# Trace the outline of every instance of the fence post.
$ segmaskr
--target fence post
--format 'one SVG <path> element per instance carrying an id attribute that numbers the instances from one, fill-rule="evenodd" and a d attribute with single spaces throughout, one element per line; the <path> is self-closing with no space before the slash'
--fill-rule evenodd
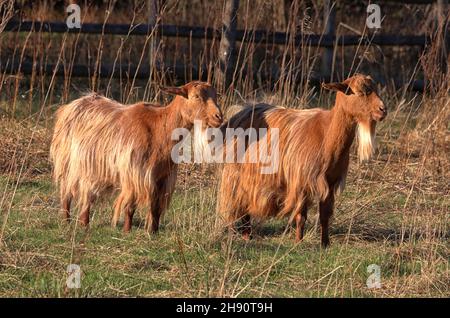
<path id="1" fill-rule="evenodd" d="M 219 50 L 219 67 L 217 71 L 216 82 L 218 90 L 223 92 L 228 88 L 232 81 L 233 73 L 235 69 L 235 58 L 234 54 L 235 48 L 235 42 L 237 22 L 237 13 L 239 5 L 239 0 L 226 0 L 222 21 L 222 32 Z"/>
<path id="2" fill-rule="evenodd" d="M 436 5 L 436 23 L 437 21 L 436 33 L 439 38 L 438 40 L 439 42 L 438 62 L 442 72 L 446 75 L 447 67 L 448 67 L 447 63 L 447 59 L 449 51 L 449 41 L 446 41 L 446 37 L 448 30 L 448 18 L 449 20 L 448 4 L 447 0 L 437 0 Z"/>
<path id="3" fill-rule="evenodd" d="M 156 56 L 158 44 L 159 41 L 157 32 L 156 28 L 154 31 L 152 29 L 157 27 L 157 23 L 158 7 L 157 0 L 147 0 L 148 16 L 148 23 L 149 27 L 148 31 L 149 35 L 153 31 L 152 37 L 149 41 L 149 66 L 150 78 L 152 78 L 153 72 L 154 67 L 156 63 Z"/>
<path id="4" fill-rule="evenodd" d="M 447 64 L 449 45 L 446 37 L 448 21 L 447 0 L 437 0 L 434 4 L 434 19 L 431 34 L 431 42 L 428 48 L 428 63 L 425 64 L 424 69 L 426 86 L 432 95 L 438 92 L 441 86 L 445 81 L 445 77 L 447 73 Z"/>
<path id="5" fill-rule="evenodd" d="M 333 4 L 331 0 L 324 0 L 324 16 L 323 18 L 325 22 L 324 32 L 324 36 L 329 37 L 333 37 L 335 34 L 335 9 Z M 322 77 L 328 81 L 332 81 L 333 71 L 332 69 L 333 65 L 333 57 L 334 47 L 326 47 L 324 51 L 322 58 L 322 70 L 321 68 Z"/>

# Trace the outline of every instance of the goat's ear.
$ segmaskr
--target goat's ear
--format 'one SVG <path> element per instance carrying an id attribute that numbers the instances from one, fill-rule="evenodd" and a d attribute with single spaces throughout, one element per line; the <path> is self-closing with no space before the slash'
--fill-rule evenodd
<path id="1" fill-rule="evenodd" d="M 164 87 L 160 86 L 161 91 L 165 92 L 166 93 L 174 95 L 178 95 L 182 96 L 187 99 L 188 97 L 188 91 L 185 86 L 179 87 Z"/>
<path id="2" fill-rule="evenodd" d="M 331 83 L 322 83 L 322 87 L 325 89 L 337 91 L 340 91 L 348 95 L 353 94 L 353 92 L 349 86 L 348 84 L 340 82 L 335 82 Z"/>

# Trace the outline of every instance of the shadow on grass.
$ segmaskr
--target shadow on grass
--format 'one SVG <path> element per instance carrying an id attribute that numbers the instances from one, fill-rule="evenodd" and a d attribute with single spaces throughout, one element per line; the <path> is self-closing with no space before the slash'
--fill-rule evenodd
<path id="1" fill-rule="evenodd" d="M 345 236 L 349 235 L 356 238 L 360 241 L 371 242 L 382 242 L 387 241 L 393 243 L 399 243 L 407 241 L 413 241 L 432 238 L 443 240 L 450 238 L 450 231 L 443 233 L 436 232 L 430 233 L 426 233 L 422 231 L 416 231 L 404 230 L 399 226 L 389 228 L 378 225 L 361 222 L 357 224 L 353 224 L 350 233 L 347 225 L 330 225 L 330 236 Z M 286 236 L 290 236 L 294 230 L 294 226 L 277 222 L 278 223 L 258 224 L 253 227 L 253 237 L 257 239 L 260 238 L 269 238 L 282 236 L 286 231 Z M 314 235 L 320 236 L 320 225 L 316 231 L 314 231 L 314 224 L 306 224 L 305 232 L 311 231 L 315 232 Z"/>
<path id="2" fill-rule="evenodd" d="M 331 226 L 330 231 L 330 235 L 341 236 L 345 236 L 350 235 L 357 238 L 358 240 L 368 242 L 389 242 L 397 244 L 408 241 L 415 241 L 432 238 L 442 240 L 447 240 L 450 236 L 449 231 L 442 233 L 437 232 L 429 233 L 420 230 L 412 231 L 408 229 L 404 230 L 399 226 L 389 228 L 374 224 L 365 223 L 361 222 L 361 223 L 352 225 L 350 232 L 348 226 L 340 225 L 342 226 Z"/>

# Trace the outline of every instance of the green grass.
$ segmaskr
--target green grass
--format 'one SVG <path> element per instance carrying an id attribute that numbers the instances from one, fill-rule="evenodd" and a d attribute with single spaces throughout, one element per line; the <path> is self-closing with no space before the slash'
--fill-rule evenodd
<path id="1" fill-rule="evenodd" d="M 92 215 L 92 224 L 88 230 L 78 227 L 75 221 L 68 226 L 59 215 L 55 192 L 47 175 L 20 183 L 9 214 L 0 252 L 0 296 L 53 297 L 155 296 L 170 297 L 220 296 L 233 297 L 346 297 L 449 296 L 448 255 L 448 242 L 445 236 L 423 237 L 410 236 L 401 241 L 398 235 L 406 225 L 400 215 L 394 210 L 383 218 L 371 219 L 368 214 L 356 215 L 351 229 L 348 220 L 352 212 L 350 205 L 362 193 L 351 183 L 337 206 L 336 217 L 332 227 L 332 246 L 327 250 L 320 249 L 319 236 L 314 227 L 316 214 L 311 212 L 305 241 L 295 244 L 293 230 L 285 232 L 286 220 L 274 220 L 256 224 L 256 234 L 253 240 L 246 242 L 215 227 L 215 209 L 214 186 L 188 190 L 178 187 L 170 208 L 162 221 L 161 231 L 156 235 L 149 235 L 143 229 L 144 210 L 136 215 L 132 233 L 126 234 L 109 226 L 111 210 L 107 201 L 96 206 Z M 81 289 L 66 289 L 67 267 L 71 263 L 80 265 L 82 272 Z M 380 265 L 382 289 L 370 289 L 365 285 L 368 277 L 367 267 L 370 263 Z M 387 208 L 392 209 L 405 203 L 400 195 L 396 200 L 392 200 Z M 0 182 L 5 185 L 6 177 L 1 177 Z M 383 202 L 375 202 L 375 207 L 379 207 Z"/>
<path id="2" fill-rule="evenodd" d="M 128 234 L 110 227 L 112 197 L 97 203 L 92 211 L 90 228 L 86 230 L 75 223 L 67 224 L 60 215 L 57 191 L 51 181 L 48 153 L 51 131 L 51 118 L 36 124 L 25 120 L 1 120 L 0 125 L 2 155 L 0 162 L 0 297 L 104 297 L 108 296 L 185 297 L 205 296 L 210 297 L 444 297 L 450 297 L 449 259 L 450 189 L 448 185 L 448 149 L 444 133 L 430 134 L 427 127 L 441 117 L 393 110 L 391 116 L 378 126 L 379 148 L 371 163 L 358 164 L 353 151 L 345 192 L 336 200 L 334 218 L 330 228 L 332 246 L 325 250 L 320 247 L 320 237 L 316 224 L 317 216 L 316 207 L 310 208 L 305 239 L 297 245 L 294 240 L 294 233 L 290 228 L 286 231 L 286 220 L 255 221 L 255 238 L 248 242 L 235 235 L 231 235 L 216 226 L 216 182 L 209 170 L 196 166 L 183 167 L 179 174 L 178 185 L 169 209 L 162 220 L 160 232 L 156 235 L 149 235 L 142 229 L 146 211 L 137 211 L 132 232 Z M 82 271 L 81 289 L 66 288 L 68 264 L 79 264 Z M 379 264 L 381 272 L 381 289 L 370 289 L 365 285 L 369 275 L 366 268 L 371 264 Z M 16 192 L 16 181 L 23 166 Z M 33 132 L 33 142 L 26 148 Z"/>

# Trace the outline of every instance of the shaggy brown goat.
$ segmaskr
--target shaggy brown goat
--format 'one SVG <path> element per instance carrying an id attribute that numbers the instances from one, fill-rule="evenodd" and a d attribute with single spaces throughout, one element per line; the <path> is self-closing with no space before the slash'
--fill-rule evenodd
<path id="1" fill-rule="evenodd" d="M 235 115 L 221 127 L 238 128 L 257 128 L 279 129 L 278 147 L 279 156 L 277 173 L 271 174 L 261 174 L 259 163 L 226 163 L 223 168 L 218 210 L 230 225 L 239 219 L 243 221 L 242 229 L 244 238 L 249 239 L 251 231 L 251 217 L 263 218 L 289 215 L 296 220 L 296 240 L 302 240 L 308 207 L 314 199 L 318 199 L 321 229 L 321 241 L 323 246 L 329 245 L 329 236 L 328 231 L 329 219 L 333 212 L 335 192 L 343 189 L 349 165 L 349 152 L 357 130 L 359 142 L 359 156 L 361 160 L 368 159 L 373 152 L 376 121 L 383 120 L 387 113 L 385 105 L 378 95 L 375 84 L 369 76 L 357 74 L 340 83 L 323 84 L 324 88 L 337 91 L 335 105 L 331 110 L 317 109 L 302 110 L 288 109 L 261 104 L 246 108 Z M 258 136 L 257 143 L 261 147 L 262 136 Z"/>
<path id="2" fill-rule="evenodd" d="M 130 229 L 135 208 L 140 205 L 145 205 L 149 208 L 144 229 L 154 232 L 158 230 L 160 216 L 167 207 L 174 189 L 177 171 L 177 166 L 171 159 L 172 147 L 178 142 L 171 139 L 173 130 L 177 128 L 192 129 L 195 120 L 202 120 L 202 128 L 219 126 L 222 122 L 222 113 L 217 103 L 216 90 L 205 82 L 192 82 L 180 87 L 161 88 L 164 91 L 176 95 L 172 102 L 164 107 L 141 102 L 133 105 L 124 105 L 96 94 L 87 95 L 59 108 L 56 114 L 56 121 L 50 153 L 54 166 L 54 179 L 60 186 L 61 206 L 69 220 L 72 199 L 77 198 L 80 209 L 80 222 L 84 225 L 89 224 L 89 212 L 94 199 L 109 189 L 119 189 L 120 193 L 116 200 L 112 225 L 115 226 L 122 211 L 126 211 L 123 229 L 127 233 Z"/>

